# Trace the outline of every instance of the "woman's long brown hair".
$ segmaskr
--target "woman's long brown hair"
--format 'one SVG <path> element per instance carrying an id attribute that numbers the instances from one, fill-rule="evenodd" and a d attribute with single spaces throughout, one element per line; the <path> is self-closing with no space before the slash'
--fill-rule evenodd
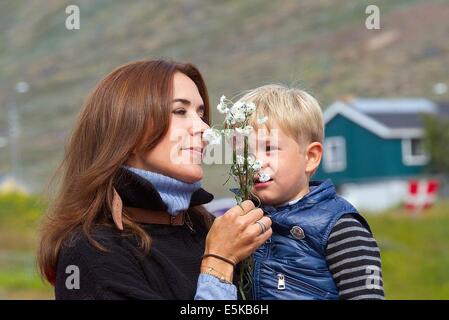
<path id="1" fill-rule="evenodd" d="M 148 151 L 154 147 L 169 130 L 174 73 L 181 72 L 188 76 L 197 86 L 205 107 L 205 121 L 209 122 L 209 100 L 206 86 L 201 74 L 194 65 L 162 60 L 146 60 L 132 62 L 117 68 L 100 81 L 85 101 L 65 150 L 64 158 L 54 177 L 60 177 L 56 195 L 49 208 L 42 223 L 40 243 L 37 256 L 39 269 L 43 277 L 51 283 L 55 281 L 55 273 L 58 257 L 62 244 L 78 228 L 82 230 L 91 244 L 100 250 L 106 250 L 92 236 L 92 229 L 95 223 L 111 223 L 110 219 L 104 219 L 105 213 L 109 213 L 112 206 L 113 190 L 113 182 L 120 168 L 126 161 L 134 150 Z M 151 242 L 150 237 L 140 226 L 124 216 L 123 221 L 125 231 L 137 236 L 143 251 L 148 252 Z M 204 214 L 204 209 L 198 207 L 195 211 Z"/>

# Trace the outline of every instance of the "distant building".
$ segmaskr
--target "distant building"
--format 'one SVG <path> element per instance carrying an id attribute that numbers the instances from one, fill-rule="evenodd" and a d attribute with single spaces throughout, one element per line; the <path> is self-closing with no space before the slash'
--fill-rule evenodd
<path id="1" fill-rule="evenodd" d="M 325 131 L 324 152 L 322 162 L 314 178 L 319 179 L 331 178 L 338 187 L 341 194 L 349 199 L 355 205 L 361 208 L 374 211 L 381 210 L 399 204 L 404 198 L 407 191 L 407 183 L 408 179 L 422 176 L 426 171 L 427 165 L 430 159 L 423 146 L 424 128 L 422 114 L 433 114 L 444 117 L 449 117 L 449 107 L 424 99 L 377 99 L 359 98 L 336 101 L 324 111 Z"/>

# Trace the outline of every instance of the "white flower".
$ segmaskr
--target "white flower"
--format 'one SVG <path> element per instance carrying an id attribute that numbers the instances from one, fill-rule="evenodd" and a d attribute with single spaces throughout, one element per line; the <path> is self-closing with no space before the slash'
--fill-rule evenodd
<path id="1" fill-rule="evenodd" d="M 245 113 L 239 109 L 233 107 L 227 114 L 226 118 L 226 122 L 231 125 L 235 125 L 233 124 L 244 122 L 246 118 L 245 115 Z"/>
<path id="2" fill-rule="evenodd" d="M 253 170 L 258 171 L 260 170 L 262 166 L 262 162 L 259 160 L 255 160 L 253 164 L 252 162 L 252 166 Z"/>
<path id="3" fill-rule="evenodd" d="M 211 128 L 209 128 L 205 130 L 203 134 L 203 140 L 207 141 L 209 144 L 213 145 L 220 144 L 221 142 L 221 132 L 218 130 Z"/>
<path id="4" fill-rule="evenodd" d="M 268 118 L 267 116 L 262 116 L 258 118 L 257 123 L 261 125 L 265 124 L 267 122 Z"/>
<path id="5" fill-rule="evenodd" d="M 243 112 L 239 112 L 235 114 L 233 114 L 233 116 L 234 120 L 238 123 L 245 121 L 246 118 L 244 113 Z"/>
<path id="6" fill-rule="evenodd" d="M 229 108 L 225 100 L 226 100 L 225 96 L 221 96 L 220 103 L 217 107 L 220 113 L 227 115 L 225 120 L 228 125 L 233 126 L 236 124 L 240 124 L 246 121 L 251 114 L 255 112 L 257 106 L 253 102 L 247 103 L 242 101 L 238 101 Z"/>
<path id="7" fill-rule="evenodd" d="M 226 105 L 224 102 L 219 102 L 221 103 L 217 105 L 217 110 L 222 114 L 227 114 L 230 110 Z"/>
<path id="8" fill-rule="evenodd" d="M 256 109 L 256 105 L 252 102 L 248 103 L 246 103 L 246 113 L 249 115 L 253 113 Z"/>
<path id="9" fill-rule="evenodd" d="M 245 136 L 249 136 L 250 135 L 252 130 L 253 130 L 253 127 L 248 125 L 243 128 L 235 128 L 236 132 L 240 134 Z"/>
<path id="10" fill-rule="evenodd" d="M 236 157 L 236 161 L 237 165 L 242 166 L 243 166 L 245 158 L 241 155 L 237 155 Z"/>
<path id="11" fill-rule="evenodd" d="M 231 112 L 234 114 L 240 113 L 244 113 L 246 111 L 246 107 L 244 103 L 241 101 L 237 101 L 236 104 L 235 102 L 231 108 Z"/>
<path id="12" fill-rule="evenodd" d="M 270 180 L 272 178 L 269 175 L 263 172 L 262 171 L 259 175 L 259 181 L 262 182 L 266 182 Z"/>
<path id="13" fill-rule="evenodd" d="M 226 98 L 223 94 L 220 99 L 220 103 L 217 105 L 217 109 L 220 113 L 225 114 L 229 112 L 231 110 L 227 107 Z"/>
<path id="14" fill-rule="evenodd" d="M 259 160 L 255 160 L 253 156 L 249 156 L 247 159 L 248 167 L 249 169 L 254 171 L 256 172 L 260 170 L 262 166 L 262 162 Z M 245 160 L 244 156 L 243 156 L 239 154 L 236 157 L 236 165 L 242 168 L 244 164 Z M 244 173 L 245 171 L 241 172 Z"/>
<path id="15" fill-rule="evenodd" d="M 225 121 L 228 125 L 232 125 L 235 124 L 235 120 L 234 120 L 231 112 L 228 112 L 226 115 Z"/>

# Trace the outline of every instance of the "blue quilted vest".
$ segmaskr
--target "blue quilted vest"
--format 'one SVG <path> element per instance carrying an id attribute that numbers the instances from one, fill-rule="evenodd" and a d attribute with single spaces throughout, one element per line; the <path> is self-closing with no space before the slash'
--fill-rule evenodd
<path id="1" fill-rule="evenodd" d="M 273 299 L 288 300 L 292 299 L 321 300 L 338 299 L 339 295 L 325 258 L 325 249 L 330 232 L 337 221 L 343 214 L 351 214 L 358 220 L 370 231 L 368 224 L 365 220 L 350 203 L 337 195 L 332 182 L 328 179 L 324 181 L 310 182 L 310 192 L 296 203 L 280 207 L 262 206 L 263 211 L 273 220 L 273 236 L 253 254 L 254 260 L 252 298 L 258 300 Z"/>

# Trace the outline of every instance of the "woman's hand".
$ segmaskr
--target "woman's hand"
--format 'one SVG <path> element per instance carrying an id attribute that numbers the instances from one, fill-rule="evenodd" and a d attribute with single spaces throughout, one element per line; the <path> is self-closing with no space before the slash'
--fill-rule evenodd
<path id="1" fill-rule="evenodd" d="M 215 219 L 206 239 L 206 243 L 205 254 L 213 254 L 218 255 L 232 261 L 236 264 L 250 255 L 266 241 L 272 235 L 271 223 L 271 219 L 263 216 L 263 210 L 255 207 L 252 201 L 248 200 L 241 203 L 242 208 L 237 205 L 230 209 L 223 215 Z M 226 275 L 232 275 L 233 268 L 232 265 L 213 257 L 207 257 L 203 259 L 202 269 L 213 264 L 215 269 Z M 263 227 L 257 221 L 265 225 L 267 231 L 263 232 Z"/>

